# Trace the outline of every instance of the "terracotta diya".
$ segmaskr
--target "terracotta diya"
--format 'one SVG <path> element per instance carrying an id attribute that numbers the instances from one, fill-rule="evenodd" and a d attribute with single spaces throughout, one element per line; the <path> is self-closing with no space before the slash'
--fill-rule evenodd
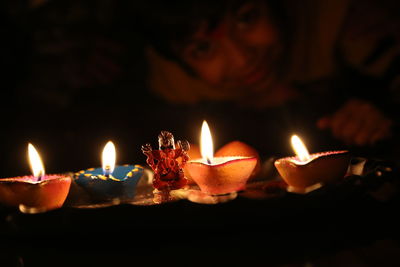
<path id="1" fill-rule="evenodd" d="M 307 149 L 301 140 L 294 134 L 291 139 L 293 149 L 295 150 L 296 156 L 281 158 L 276 160 L 274 164 L 283 180 L 288 184 L 288 191 L 299 193 L 306 193 L 322 186 L 322 185 L 335 183 L 341 180 L 346 174 L 350 160 L 350 154 L 348 150 L 335 151 L 331 151 L 309 154 Z"/>
<path id="2" fill-rule="evenodd" d="M 212 139 L 210 130 L 206 121 L 204 121 L 202 126 L 200 147 L 202 158 L 195 159 L 188 161 L 185 169 L 188 173 L 190 178 L 195 182 L 204 193 L 212 195 L 221 195 L 233 193 L 246 189 L 246 184 L 258 163 L 258 159 L 256 155 L 252 156 L 241 156 L 235 155 L 214 157 Z"/>
<path id="3" fill-rule="evenodd" d="M 44 169 L 43 164 L 39 155 L 33 145 L 29 144 L 28 147 L 28 151 L 30 163 L 33 175 L 7 178 L 0 179 L 0 202 L 8 206 L 18 207 L 22 212 L 31 213 L 41 212 L 59 208 L 63 205 L 68 195 L 71 183 L 71 176 L 64 174 L 58 174 L 46 175 Z"/>

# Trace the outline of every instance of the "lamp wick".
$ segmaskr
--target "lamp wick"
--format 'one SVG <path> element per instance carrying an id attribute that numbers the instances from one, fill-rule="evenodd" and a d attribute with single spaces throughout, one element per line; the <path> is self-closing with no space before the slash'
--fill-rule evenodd
<path id="1" fill-rule="evenodd" d="M 109 178 L 110 173 L 110 169 L 111 169 L 110 165 L 106 165 L 104 171 L 104 176 L 108 178 Z"/>
<path id="2" fill-rule="evenodd" d="M 37 181 L 40 182 L 41 181 L 43 176 L 43 172 L 41 171 L 40 171 L 37 177 Z"/>

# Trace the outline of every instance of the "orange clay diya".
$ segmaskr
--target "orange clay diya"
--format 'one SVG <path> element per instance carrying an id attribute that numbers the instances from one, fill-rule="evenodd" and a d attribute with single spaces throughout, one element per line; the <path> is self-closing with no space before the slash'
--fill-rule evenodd
<path id="1" fill-rule="evenodd" d="M 202 126 L 201 137 L 201 145 L 200 147 L 202 158 L 195 159 L 188 161 L 185 169 L 188 173 L 188 175 L 199 187 L 202 192 L 211 195 L 221 195 L 233 193 L 246 189 L 246 184 L 258 163 L 258 154 L 253 154 L 252 156 L 238 155 L 225 155 L 217 157 L 214 157 L 213 152 L 213 144 L 210 130 L 206 121 L 204 121 Z M 231 148 L 227 147 L 225 151 L 229 152 Z M 236 144 L 244 144 L 239 142 Z"/>
<path id="2" fill-rule="evenodd" d="M 350 160 L 350 156 L 349 151 L 345 150 L 339 151 L 331 151 L 309 154 L 307 149 L 301 140 L 294 134 L 291 139 L 292 145 L 295 152 L 296 156 L 277 159 L 274 164 L 283 180 L 289 185 L 287 189 L 289 192 L 302 193 L 306 193 L 327 184 L 335 183 L 339 181 L 345 176 Z"/>
<path id="3" fill-rule="evenodd" d="M 242 156 L 249 157 L 256 157 L 257 163 L 252 173 L 249 178 L 249 182 L 250 181 L 257 177 L 261 170 L 261 163 L 259 154 L 254 148 L 243 142 L 237 140 L 229 142 L 216 151 L 215 157 L 228 157 L 233 156 L 244 157 Z M 198 159 L 203 158 L 200 151 L 200 147 L 196 144 L 190 144 L 190 148 L 189 155 L 191 159 Z M 186 165 L 184 169 L 187 178 L 189 183 L 194 183 L 194 181 L 192 180 Z"/>
<path id="4" fill-rule="evenodd" d="M 0 179 L 0 202 L 8 206 L 19 207 L 20 210 L 25 213 L 37 213 L 59 208 L 63 205 L 68 195 L 71 183 L 71 176 L 59 174 L 45 175 L 44 168 L 39 155 L 33 145 L 29 144 L 28 149 L 30 163 L 33 175 Z"/>

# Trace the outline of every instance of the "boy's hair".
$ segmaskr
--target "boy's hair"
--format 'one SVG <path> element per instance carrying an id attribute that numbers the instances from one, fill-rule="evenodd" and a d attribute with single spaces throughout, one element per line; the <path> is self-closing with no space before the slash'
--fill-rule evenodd
<path id="1" fill-rule="evenodd" d="M 130 16 L 135 23 L 134 27 L 143 38 L 146 43 L 154 48 L 160 54 L 166 58 L 183 64 L 174 50 L 172 45 L 184 45 L 189 39 L 199 28 L 202 22 L 206 21 L 210 31 L 217 27 L 220 21 L 229 10 L 235 10 L 245 3 L 251 1 L 258 1 L 256 0 L 167 0 L 145 0 L 140 3 L 135 3 L 134 12 L 134 17 Z M 282 21 L 282 11 L 280 6 L 275 3 L 281 1 L 257 0 L 266 2 L 269 10 L 270 15 L 279 28 Z"/>
<path id="2" fill-rule="evenodd" d="M 144 39 L 146 43 L 155 48 L 160 54 L 169 59 L 174 60 L 178 60 L 176 53 L 172 49 L 172 44 L 184 44 L 199 27 L 201 22 L 206 21 L 209 23 L 210 30 L 218 24 L 230 2 L 236 2 L 238 1 L 220 0 L 196 0 L 192 1 L 178 0 L 146 0 L 137 5 L 137 11 L 135 20 L 137 24 L 134 28 L 139 28 L 139 32 Z"/>

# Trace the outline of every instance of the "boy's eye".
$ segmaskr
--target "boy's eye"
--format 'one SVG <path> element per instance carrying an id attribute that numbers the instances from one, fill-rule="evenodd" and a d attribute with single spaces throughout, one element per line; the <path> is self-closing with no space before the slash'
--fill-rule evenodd
<path id="1" fill-rule="evenodd" d="M 237 10 L 236 17 L 237 22 L 239 26 L 244 27 L 249 26 L 256 22 L 258 19 L 260 15 L 260 11 L 254 3 L 249 3 L 242 6 Z"/>
<path id="2" fill-rule="evenodd" d="M 197 59 L 201 59 L 209 57 L 212 54 L 213 50 L 213 44 L 209 41 L 198 41 L 194 43 L 190 45 L 190 46 L 188 49 L 190 56 L 195 58 Z"/>
<path id="3" fill-rule="evenodd" d="M 195 47 L 194 48 L 197 52 L 202 53 L 208 52 L 211 48 L 211 46 L 210 42 L 203 41 L 201 42 L 196 43 Z"/>

